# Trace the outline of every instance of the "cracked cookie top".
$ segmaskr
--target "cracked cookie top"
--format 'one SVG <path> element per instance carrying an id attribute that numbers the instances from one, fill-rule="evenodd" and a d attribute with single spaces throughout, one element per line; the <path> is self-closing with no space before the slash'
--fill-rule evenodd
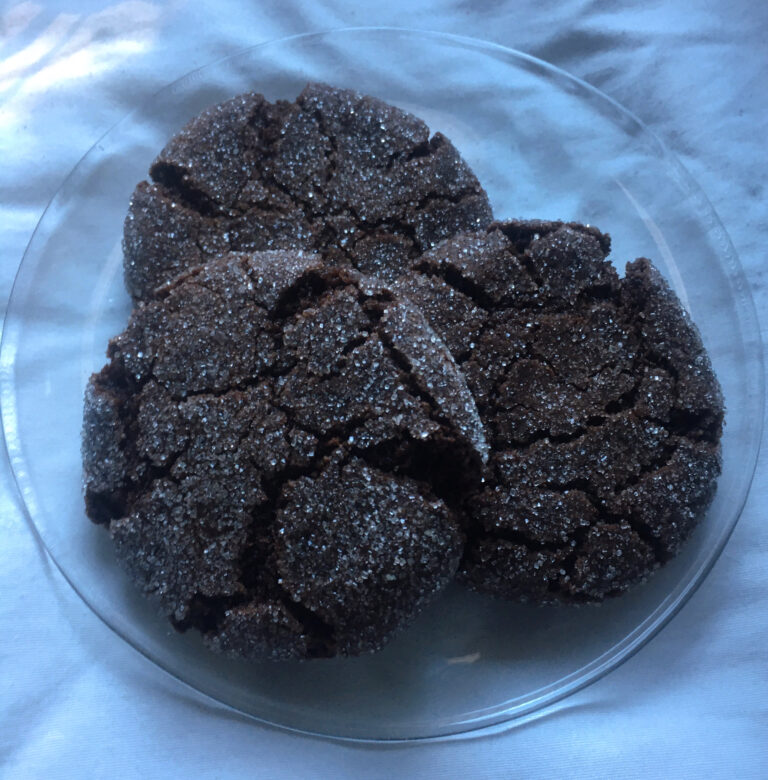
<path id="1" fill-rule="evenodd" d="M 294 102 L 269 102 L 261 95 L 249 92 L 207 110 L 193 120 L 167 144 L 150 168 L 150 181 L 140 182 L 133 195 L 124 229 L 125 282 L 134 300 L 149 299 L 154 289 L 181 272 L 230 250 L 300 249 L 322 251 L 330 264 L 349 265 L 389 282 L 408 267 L 409 261 L 442 239 L 461 232 L 486 228 L 492 219 L 488 199 L 479 182 L 448 139 L 439 133 L 432 136 L 423 121 L 379 100 L 320 84 L 309 84 Z"/>
<path id="2" fill-rule="evenodd" d="M 597 601 L 624 590 L 674 554 L 711 501 L 720 467 L 719 444 L 723 419 L 723 398 L 699 335 L 674 293 L 646 258 L 629 263 L 622 279 L 606 259 L 611 240 L 594 228 L 557 222 L 530 221 L 495 224 L 488 231 L 449 239 L 423 255 L 394 286 L 418 304 L 435 330 L 443 337 L 466 376 L 486 429 L 491 452 L 484 488 L 466 502 L 466 547 L 459 576 L 477 589 L 506 597 L 544 603 Z"/>
<path id="3" fill-rule="evenodd" d="M 475 404 L 450 354 L 413 304 L 351 269 L 328 268 L 317 257 L 294 251 L 231 253 L 184 274 L 159 289 L 155 299 L 136 308 L 125 331 L 109 343 L 109 363 L 91 379 L 85 398 L 83 449 L 87 512 L 94 521 L 108 525 L 119 558 L 138 585 L 155 599 L 179 629 L 198 629 L 212 648 L 248 658 L 297 658 L 355 654 L 379 648 L 453 577 L 461 557 L 462 535 L 454 509 L 463 489 L 478 480 L 488 453 Z"/>

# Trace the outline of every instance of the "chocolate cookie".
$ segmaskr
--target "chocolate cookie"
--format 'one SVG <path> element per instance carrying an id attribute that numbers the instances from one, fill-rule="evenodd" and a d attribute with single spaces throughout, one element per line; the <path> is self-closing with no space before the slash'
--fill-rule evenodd
<path id="1" fill-rule="evenodd" d="M 481 591 L 539 603 L 598 601 L 621 592 L 675 554 L 711 501 L 720 469 L 719 444 L 724 413 L 721 392 L 698 332 L 672 291 L 646 258 L 629 263 L 622 280 L 607 259 L 611 240 L 592 227 L 537 221 L 496 224 L 488 232 L 454 237 L 422 256 L 396 286 L 418 304 L 437 332 L 443 336 L 466 375 L 485 426 L 492 452 L 484 489 L 467 501 L 467 544 L 459 577 Z"/>
<path id="2" fill-rule="evenodd" d="M 118 556 L 136 583 L 156 599 L 178 629 L 197 628 L 214 649 L 248 658 L 297 658 L 355 654 L 379 648 L 453 577 L 461 556 L 462 534 L 451 507 L 465 485 L 477 482 L 487 454 L 482 427 L 472 398 L 452 358 L 414 305 L 352 270 L 328 268 L 314 256 L 282 251 L 228 254 L 165 285 L 153 301 L 137 306 L 125 331 L 109 343 L 110 362 L 91 379 L 86 396 L 83 448 L 87 513 L 94 521 L 108 525 Z"/>
<path id="3" fill-rule="evenodd" d="M 351 266 L 388 282 L 408 267 L 408 262 L 440 240 L 460 232 L 484 229 L 491 222 L 491 211 L 485 192 L 449 140 L 439 133 L 432 136 L 423 121 L 379 100 L 351 91 L 310 83 L 294 102 L 269 102 L 261 95 L 248 92 L 203 112 L 170 141 L 150 167 L 151 182 L 141 182 L 134 192 L 124 230 L 125 282 L 134 300 L 148 299 L 155 288 L 180 272 L 229 250 L 308 249 L 325 252 L 327 263 Z"/>

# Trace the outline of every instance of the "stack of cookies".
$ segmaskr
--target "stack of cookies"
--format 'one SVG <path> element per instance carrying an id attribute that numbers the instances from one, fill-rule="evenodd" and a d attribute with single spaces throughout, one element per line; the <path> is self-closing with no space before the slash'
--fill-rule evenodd
<path id="1" fill-rule="evenodd" d="M 244 94 L 201 113 L 166 145 L 134 193 L 124 227 L 125 282 L 135 306 L 126 330 L 109 343 L 107 363 L 86 388 L 83 447 L 87 515 L 110 530 L 119 561 L 179 630 L 196 629 L 214 650 L 249 659 L 319 658 L 375 651 L 404 627 L 454 579 L 484 594 L 537 604 L 598 602 L 625 591 L 675 555 L 711 502 L 720 468 L 723 397 L 697 330 L 669 286 L 648 259 L 633 260 L 621 277 L 609 260 L 610 237 L 591 226 L 551 221 L 496 221 L 484 189 L 451 142 L 410 114 L 352 91 L 310 84 L 294 102 L 270 102 L 258 94 Z"/>

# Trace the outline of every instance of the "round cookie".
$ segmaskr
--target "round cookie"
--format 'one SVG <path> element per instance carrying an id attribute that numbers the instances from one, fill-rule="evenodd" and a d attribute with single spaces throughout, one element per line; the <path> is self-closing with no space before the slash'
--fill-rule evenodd
<path id="1" fill-rule="evenodd" d="M 229 250 L 307 249 L 323 252 L 330 264 L 349 265 L 389 282 L 407 268 L 409 261 L 440 240 L 461 232 L 486 228 L 493 217 L 485 192 L 449 140 L 439 133 L 432 136 L 423 121 L 377 99 L 320 84 L 309 84 L 294 102 L 269 102 L 260 94 L 246 93 L 206 110 L 169 141 L 150 168 L 150 181 L 142 181 L 134 192 L 125 224 L 123 240 L 126 288 L 136 301 L 150 298 L 154 289 L 179 273 Z"/>
<path id="2" fill-rule="evenodd" d="M 483 489 L 466 502 L 467 543 L 459 577 L 476 589 L 511 598 L 542 603 L 598 601 L 621 592 L 675 554 L 712 499 L 720 469 L 719 444 L 723 419 L 723 399 L 697 330 L 666 282 L 646 258 L 629 263 L 622 279 L 607 260 L 610 238 L 590 226 L 535 221 L 495 224 L 487 232 L 458 236 L 425 253 L 395 287 L 411 297 L 449 346 L 465 374 L 486 429 L 492 453 Z"/>
<path id="3" fill-rule="evenodd" d="M 196 628 L 216 650 L 248 658 L 298 658 L 355 654 L 377 649 L 412 618 L 455 574 L 462 551 L 462 534 L 451 506 L 465 484 L 477 481 L 488 453 L 473 400 L 452 358 L 414 305 L 352 270 L 327 268 L 316 256 L 280 251 L 249 254 L 233 253 L 180 276 L 159 290 L 156 299 L 135 309 L 125 331 L 109 343 L 109 364 L 92 377 L 85 398 L 83 450 L 87 513 L 93 520 L 108 526 L 119 558 L 139 587 L 154 598 L 179 629 Z"/>

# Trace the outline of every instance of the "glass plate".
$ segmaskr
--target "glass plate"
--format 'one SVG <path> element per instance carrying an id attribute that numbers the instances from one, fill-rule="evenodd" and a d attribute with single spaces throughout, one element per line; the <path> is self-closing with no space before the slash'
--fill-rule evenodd
<path id="1" fill-rule="evenodd" d="M 734 527 L 749 488 L 761 434 L 763 392 L 760 342 L 753 304 L 731 243 L 708 201 L 678 162 L 634 116 L 588 85 L 543 62 L 499 46 L 458 37 L 391 29 L 355 29 L 295 37 L 255 47 L 196 71 L 169 86 L 109 131 L 77 165 L 43 215 L 21 263 L 6 319 L 0 360 L 3 426 L 13 471 L 30 519 L 52 559 L 89 607 L 122 638 L 173 676 L 230 707 L 261 720 L 292 729 L 344 738 L 386 740 L 437 737 L 490 727 L 544 708 L 614 669 L 653 636 L 682 605 L 710 569 Z M 655 260 L 698 323 L 723 386 L 728 407 L 723 472 L 712 509 L 680 556 L 631 593 L 598 608 L 536 608 L 491 600 L 455 586 L 380 654 L 360 658 L 298 663 L 237 664 L 210 654 L 195 635 L 177 635 L 134 590 L 115 563 L 108 534 L 85 519 L 80 478 L 80 430 L 83 390 L 90 373 L 102 366 L 107 339 L 123 329 L 131 309 L 122 282 L 120 232 L 131 192 L 164 142 L 202 108 L 249 89 L 273 98 L 295 98 L 308 80 L 318 80 L 372 94 L 415 113 L 453 140 L 485 186 L 497 216 L 558 218 L 596 224 L 611 233 L 617 266 L 642 254 Z"/>

